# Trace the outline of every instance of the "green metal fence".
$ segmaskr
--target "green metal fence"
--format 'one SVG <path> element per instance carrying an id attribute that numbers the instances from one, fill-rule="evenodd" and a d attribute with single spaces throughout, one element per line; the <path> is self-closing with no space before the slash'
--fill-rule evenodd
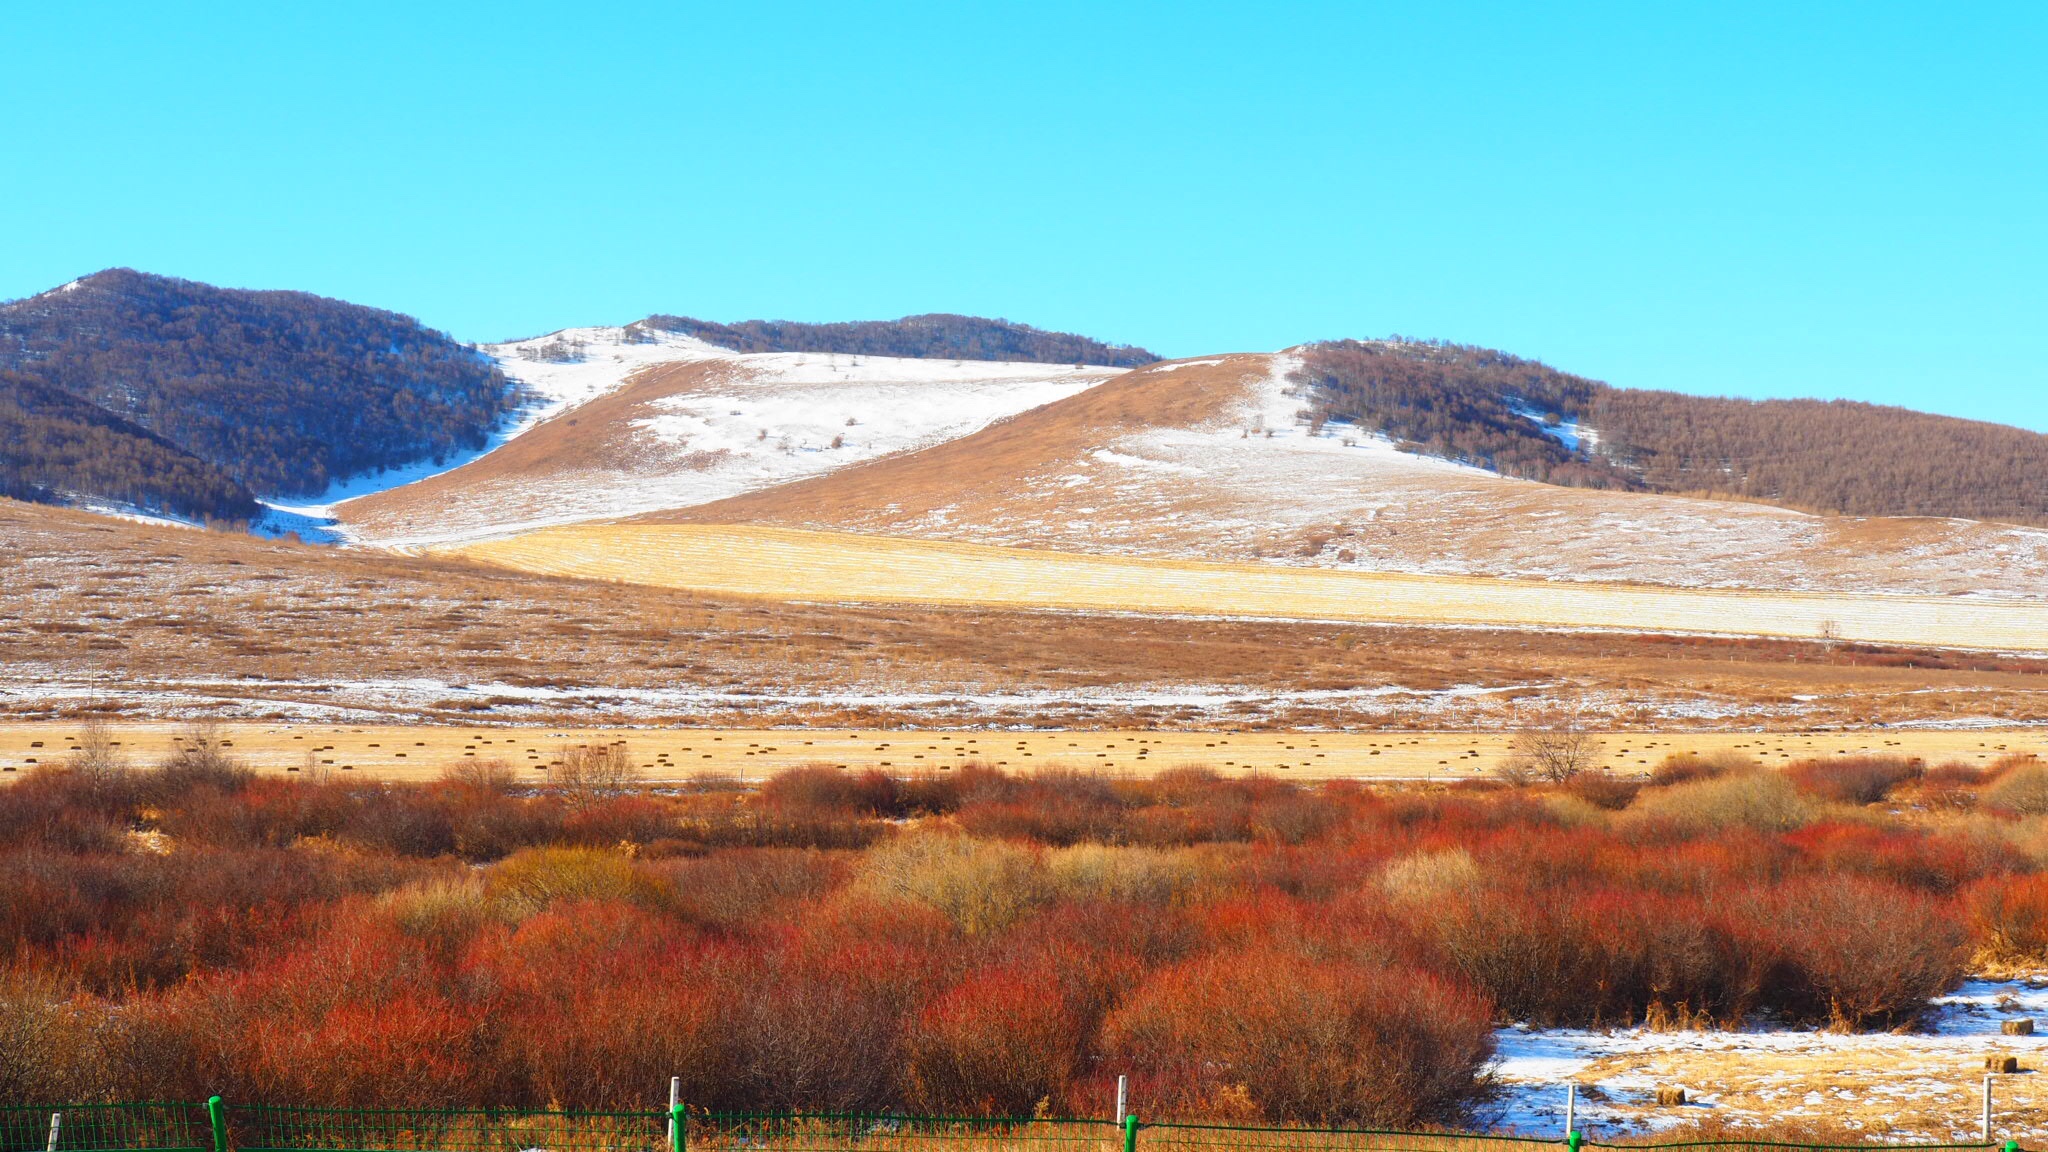
<path id="1" fill-rule="evenodd" d="M 214 1152 L 216 1145 L 206 1104 L 142 1102 L 121 1104 L 26 1106 L 0 1106 L 0 1150 L 7 1152 Z"/>
<path id="2" fill-rule="evenodd" d="M 673 1109 L 641 1111 L 580 1111 L 549 1109 L 346 1109 L 228 1104 L 217 1097 L 205 1103 L 0 1106 L 0 1152 L 939 1152 L 1069 1152 L 1546 1152 L 1553 1149 L 1623 1148 L 1691 1152 L 1868 1152 L 1874 1145 L 1836 1146 L 1727 1139 L 1682 1142 L 1606 1143 L 1586 1140 L 1576 1131 L 1563 1140 L 1532 1137 L 1209 1124 L 1042 1118 L 958 1118 L 816 1113 L 707 1113 Z M 2015 1141 L 1889 1146 L 1914 1152 L 2021 1152 Z"/>
<path id="3" fill-rule="evenodd" d="M 911 1152 L 940 1143 L 950 1152 L 1122 1152 L 1124 1129 L 1111 1120 L 911 1117 L 875 1115 L 744 1113 L 698 1114 L 688 1116 L 685 1152 Z"/>

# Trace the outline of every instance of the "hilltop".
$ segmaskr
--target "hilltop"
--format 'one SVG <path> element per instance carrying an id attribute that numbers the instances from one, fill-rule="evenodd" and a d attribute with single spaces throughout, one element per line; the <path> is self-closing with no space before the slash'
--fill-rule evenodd
<path id="1" fill-rule="evenodd" d="M 0 456 L 0 480 L 20 491 L 106 498 L 176 515 L 244 519 L 253 512 L 249 496 L 318 493 L 340 478 L 482 446 L 488 433 L 518 402 L 511 384 L 488 359 L 405 316 L 300 292 L 237 290 L 114 268 L 0 307 L 0 368 L 19 375 L 7 388 L 18 408 L 45 414 L 32 439 L 56 437 L 50 389 L 97 410 L 96 414 L 67 403 L 62 421 L 116 430 L 83 444 L 93 458 L 56 470 L 43 453 Z M 178 452 L 138 451 L 127 427 L 141 429 Z"/>

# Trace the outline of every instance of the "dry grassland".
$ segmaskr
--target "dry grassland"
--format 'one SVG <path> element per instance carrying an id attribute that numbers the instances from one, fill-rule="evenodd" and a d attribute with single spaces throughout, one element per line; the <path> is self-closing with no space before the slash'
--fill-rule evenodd
<path id="1" fill-rule="evenodd" d="M 0 576 L 0 721 L 74 720 L 86 713 L 172 721 L 195 715 L 280 723 L 428 724 L 851 729 L 935 728 L 1148 729 L 1500 730 L 1525 722 L 1555 697 L 1581 701 L 1587 724 L 1614 730 L 1740 728 L 1865 730 L 1887 725 L 2048 726 L 2048 658 L 1766 639 L 1118 615 L 935 605 L 815 605 L 537 575 L 469 562 L 294 545 L 231 534 L 156 528 L 0 499 Z"/>
<path id="2" fill-rule="evenodd" d="M 229 724 L 221 729 L 234 754 L 261 771 L 282 772 L 313 766 L 383 779 L 429 779 L 463 758 L 500 759 L 520 769 L 544 770 L 569 746 L 623 741 L 648 780 L 672 782 L 707 774 L 753 780 L 792 766 L 819 763 L 904 774 L 983 761 L 1012 770 L 1064 767 L 1117 775 L 1141 775 L 1198 764 L 1229 774 L 1261 772 L 1297 778 L 1452 778 L 1486 774 L 1506 753 L 1509 736 L 1499 733 L 1449 732 L 1339 733 L 1244 731 L 921 731 L 825 729 L 585 729 L 417 725 Z M 2037 731 L 1802 733 L 1611 733 L 1601 737 L 1607 768 L 1643 773 L 1672 752 L 1737 750 L 1774 766 L 1808 756 L 1878 752 L 1981 765 L 2010 752 L 2048 752 L 2048 733 Z M 79 722 L 0 723 L 0 771 L 60 762 L 81 734 Z M 148 763 L 172 751 L 182 729 L 170 723 L 121 723 L 113 735 L 134 762 Z"/>
<path id="3" fill-rule="evenodd" d="M 1995 650 L 2048 651 L 2048 603 L 1953 598 L 1659 588 L 1643 586 L 1330 571 L 1261 565 L 1149 560 L 751 526 L 622 524 L 565 526 L 452 549 L 457 555 L 522 571 L 791 601 L 945 605 L 1284 619 L 1505 627 L 1596 629 L 1813 638 Z"/>

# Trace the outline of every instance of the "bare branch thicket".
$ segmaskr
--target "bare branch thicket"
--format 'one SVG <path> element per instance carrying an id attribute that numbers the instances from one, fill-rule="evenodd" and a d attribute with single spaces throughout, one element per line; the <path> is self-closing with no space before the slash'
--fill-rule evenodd
<path id="1" fill-rule="evenodd" d="M 443 783 L 458 786 L 481 794 L 504 795 L 512 792 L 515 782 L 513 768 L 502 759 L 487 759 L 465 758 L 444 768 L 441 777 Z"/>
<path id="2" fill-rule="evenodd" d="M 571 807 L 580 809 L 633 790 L 639 784 L 640 774 L 624 741 L 609 744 L 572 746 L 563 753 L 560 765 L 552 773 L 555 789 Z"/>
<path id="3" fill-rule="evenodd" d="M 113 737 L 113 729 L 104 719 L 94 718 L 85 722 L 79 740 L 79 745 L 65 760 L 63 767 L 88 781 L 93 790 L 106 790 L 127 776 L 132 764 Z"/>
<path id="4" fill-rule="evenodd" d="M 1495 769 L 1496 778 L 1517 786 L 1535 781 L 1562 783 L 1599 766 L 1604 748 L 1600 739 L 1585 728 L 1583 704 L 1575 699 L 1549 712 L 1542 724 L 1517 731 L 1511 741 L 1508 755 Z"/>

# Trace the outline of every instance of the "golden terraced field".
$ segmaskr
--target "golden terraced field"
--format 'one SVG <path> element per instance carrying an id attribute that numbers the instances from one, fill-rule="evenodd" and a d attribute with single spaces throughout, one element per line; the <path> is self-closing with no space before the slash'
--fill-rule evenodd
<path id="1" fill-rule="evenodd" d="M 2017 651 L 2048 651 L 2048 602 L 1974 598 L 1703 589 L 1339 571 L 1281 566 L 1138 559 L 751 526 L 598 524 L 560 527 L 449 549 L 455 555 L 523 571 L 794 601 L 953 605 L 1260 618 L 1774 636 Z"/>
<path id="2" fill-rule="evenodd" d="M 464 757 L 499 759 L 538 775 L 566 746 L 624 741 L 650 780 L 680 780 L 706 773 L 755 780 L 784 768 L 815 762 L 901 774 L 986 761 L 1014 771 L 1059 765 L 1116 774 L 1146 774 L 1178 766 L 1206 765 L 1231 774 L 1259 771 L 1304 778 L 1351 777 L 1420 778 L 1476 775 L 1489 771 L 1506 752 L 1508 737 L 1497 733 L 1443 732 L 1333 733 L 1292 732 L 990 731 L 663 729 L 580 729 L 435 726 L 349 726 L 234 723 L 220 728 L 233 753 L 261 771 L 282 772 L 313 764 L 375 778 L 425 779 Z M 1903 731 L 1843 733 L 1612 733 L 1601 737 L 1609 768 L 1645 772 L 1669 752 L 1736 750 L 1773 765 L 1808 756 L 1873 752 L 1982 764 L 2010 752 L 2048 752 L 2048 733 L 2037 731 Z M 0 772 L 60 761 L 81 733 L 76 721 L 0 724 Z M 113 735 L 135 762 L 148 763 L 170 752 L 183 728 L 167 722 L 117 723 Z"/>

